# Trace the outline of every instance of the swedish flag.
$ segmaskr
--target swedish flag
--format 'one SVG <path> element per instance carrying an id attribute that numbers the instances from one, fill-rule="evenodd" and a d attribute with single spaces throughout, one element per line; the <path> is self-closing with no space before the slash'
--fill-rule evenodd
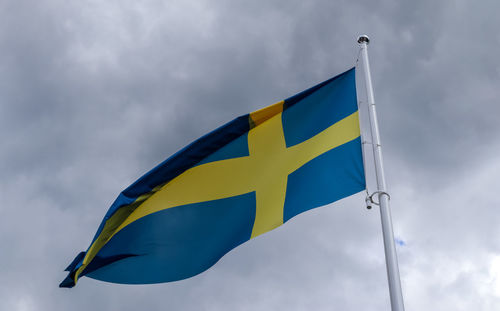
<path id="1" fill-rule="evenodd" d="M 107 212 L 88 250 L 79 254 L 67 269 L 69 275 L 59 286 L 72 287 L 83 276 L 110 282 L 129 284 L 143 284 L 175 281 L 191 277 L 208 269 L 230 250 L 252 238 L 278 227 L 293 217 L 307 210 L 330 203 L 365 189 L 365 185 L 355 84 L 355 72 L 353 68 L 316 86 L 268 107 L 237 118 L 190 144 L 147 173 L 121 193 Z"/>

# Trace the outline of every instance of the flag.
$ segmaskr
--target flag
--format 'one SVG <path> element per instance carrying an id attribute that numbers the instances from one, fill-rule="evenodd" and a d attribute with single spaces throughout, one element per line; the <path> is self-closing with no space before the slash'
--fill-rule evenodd
<path id="1" fill-rule="evenodd" d="M 365 184 L 355 83 L 355 68 L 345 72 L 276 104 L 237 118 L 200 138 L 181 150 L 147 173 L 122 192 L 110 207 L 86 252 L 80 252 L 66 270 L 69 274 L 59 287 L 73 287 L 82 276 L 109 282 L 128 284 L 145 284 L 176 281 L 194 276 L 213 266 L 220 258 L 237 246 L 277 227 L 302 212 L 336 201 L 365 189 Z"/>

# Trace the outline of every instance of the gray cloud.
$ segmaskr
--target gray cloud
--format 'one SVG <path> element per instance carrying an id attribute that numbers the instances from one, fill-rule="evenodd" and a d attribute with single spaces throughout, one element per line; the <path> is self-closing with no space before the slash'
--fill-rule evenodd
<path id="1" fill-rule="evenodd" d="M 148 286 L 128 286 L 104 283 L 84 278 L 72 291 L 57 288 L 66 266 L 76 253 L 86 248 L 106 210 L 119 192 L 142 174 L 191 141 L 232 118 L 280 100 L 354 66 L 358 50 L 355 38 L 365 32 L 373 39 L 369 46 L 396 236 L 407 243 L 398 247 L 406 309 L 491 310 L 500 304 L 500 216 L 495 195 L 500 171 L 499 150 L 499 67 L 495 57 L 500 52 L 496 1 L 431 1 L 313 1 L 220 2 L 198 1 L 110 1 L 102 2 L 27 1 L 0 1 L 0 182 L 0 309 L 29 310 L 105 309 L 258 310 L 350 309 L 385 310 L 389 304 L 379 214 L 364 209 L 363 194 L 308 212 L 276 230 L 236 248 L 211 269 L 194 278 L 178 282 Z"/>

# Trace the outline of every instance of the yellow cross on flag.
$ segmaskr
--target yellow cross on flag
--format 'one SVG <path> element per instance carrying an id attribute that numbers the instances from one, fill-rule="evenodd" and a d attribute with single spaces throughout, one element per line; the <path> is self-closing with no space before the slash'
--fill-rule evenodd
<path id="1" fill-rule="evenodd" d="M 68 268 L 69 275 L 59 286 L 71 288 L 82 275 L 115 283 L 138 284 L 174 281 L 193 276 L 209 268 L 231 249 L 252 238 L 274 229 L 301 212 L 330 203 L 365 189 L 355 85 L 354 68 L 312 88 L 271 106 L 238 118 L 199 139 L 174 155 L 146 174 L 120 194 L 106 215 L 89 249 L 79 254 Z"/>

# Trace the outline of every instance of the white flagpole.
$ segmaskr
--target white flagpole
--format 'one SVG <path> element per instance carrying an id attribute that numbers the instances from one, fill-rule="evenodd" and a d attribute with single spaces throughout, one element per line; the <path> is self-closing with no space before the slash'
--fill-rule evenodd
<path id="1" fill-rule="evenodd" d="M 386 191 L 387 191 L 383 167 L 383 162 L 378 125 L 374 98 L 371 77 L 367 48 L 370 40 L 365 34 L 357 38 L 360 45 L 364 69 L 365 82 L 369 111 L 369 117 L 371 128 L 372 144 L 375 161 L 375 165 L 377 185 L 377 192 L 374 193 L 378 194 L 385 254 L 390 296 L 391 306 L 392 311 L 404 311 L 404 306 L 399 271 L 390 210 L 389 205 L 389 196 Z"/>

